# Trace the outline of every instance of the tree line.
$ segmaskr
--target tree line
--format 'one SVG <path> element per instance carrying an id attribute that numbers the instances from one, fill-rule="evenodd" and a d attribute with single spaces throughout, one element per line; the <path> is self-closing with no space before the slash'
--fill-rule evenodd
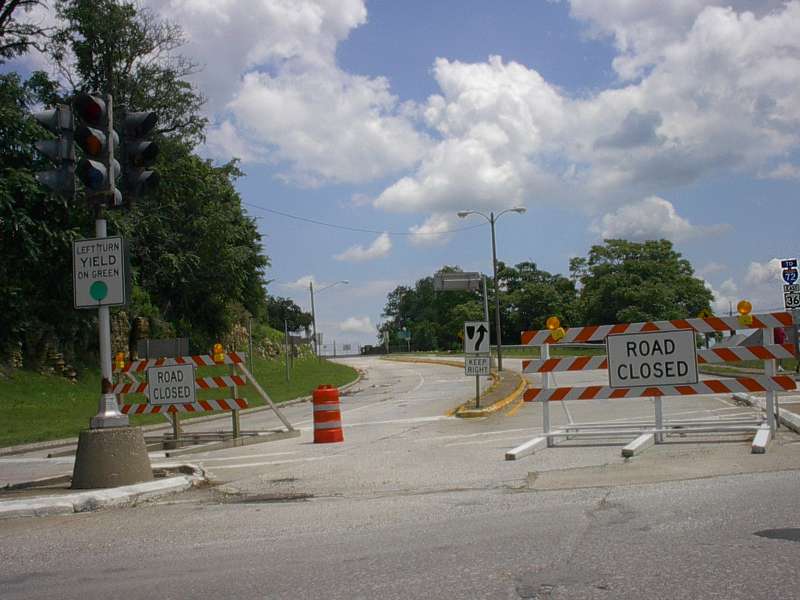
<path id="1" fill-rule="evenodd" d="M 154 168 L 160 174 L 160 186 L 127 209 L 108 211 L 109 233 L 122 235 L 130 242 L 134 284 L 131 305 L 125 309 L 131 320 L 147 319 L 151 337 L 188 336 L 193 351 L 206 350 L 237 322 L 249 317 L 283 331 L 285 318 L 294 329 L 307 326 L 308 317 L 288 300 L 267 296 L 263 272 L 269 264 L 255 221 L 244 213 L 235 183 L 243 174 L 235 159 L 219 165 L 198 155 L 208 123 L 202 112 L 205 99 L 188 78 L 200 68 L 177 51 L 185 41 L 181 28 L 133 2 L 121 0 L 57 0 L 50 5 L 58 16 L 57 25 L 48 29 L 25 24 L 23 10 L 43 3 L 38 0 L 0 0 L 0 65 L 34 50 L 45 53 L 53 72 L 36 71 L 23 78 L 17 71 L 0 74 L 0 254 L 0 362 L 18 348 L 34 364 L 47 345 L 54 345 L 74 360 L 97 351 L 96 312 L 73 310 L 71 244 L 76 238 L 93 237 L 93 212 L 80 189 L 72 200 L 49 192 L 35 180 L 35 173 L 50 167 L 34 148 L 34 142 L 46 135 L 31 116 L 31 111 L 52 107 L 81 92 L 113 94 L 115 108 L 157 112 L 159 120 L 154 138 L 161 150 Z"/>
<path id="2" fill-rule="evenodd" d="M 521 330 L 544 329 L 548 317 L 557 315 L 565 326 L 608 324 L 692 317 L 709 308 L 714 296 L 701 279 L 695 277 L 691 264 L 676 251 L 669 240 L 656 240 L 639 243 L 623 240 L 606 240 L 603 244 L 591 246 L 587 257 L 576 257 L 571 260 L 569 277 L 540 270 L 534 262 L 526 261 L 512 266 L 498 261 L 498 280 L 503 344 L 519 344 Z M 484 320 L 483 298 L 480 292 L 457 291 L 435 292 L 431 275 L 418 280 L 413 286 L 399 286 L 389 293 L 383 312 L 384 322 L 378 327 L 378 338 L 381 342 L 388 333 L 390 344 L 402 344 L 399 331 L 410 330 L 413 347 L 419 350 L 458 350 L 462 348 L 461 334 L 464 320 Z M 494 328 L 494 286 L 490 276 L 488 280 L 492 343 L 496 343 Z M 442 271 L 460 271 L 459 267 L 445 266 Z"/>

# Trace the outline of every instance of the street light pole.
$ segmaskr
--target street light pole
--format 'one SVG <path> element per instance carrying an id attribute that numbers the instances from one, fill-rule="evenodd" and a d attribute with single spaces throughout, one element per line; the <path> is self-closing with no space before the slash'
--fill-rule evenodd
<path id="1" fill-rule="evenodd" d="M 498 370 L 502 372 L 502 344 L 500 314 L 499 289 L 497 274 L 496 241 L 495 230 L 495 223 L 502 215 L 508 212 L 515 212 L 521 214 L 527 211 L 524 207 L 513 207 L 515 208 L 506 209 L 495 215 L 493 211 L 488 216 L 481 212 L 477 211 L 461 211 L 457 213 L 459 218 L 464 218 L 472 214 L 476 214 L 481 216 L 489 222 L 491 230 L 492 248 L 493 278 L 495 293 L 495 324 L 497 347 Z"/>
<path id="2" fill-rule="evenodd" d="M 495 320 L 498 366 L 498 371 L 503 371 L 502 360 L 502 343 L 501 334 L 499 290 L 497 275 L 496 241 L 495 232 L 495 216 L 493 212 L 490 212 L 490 220 L 492 244 L 493 274 L 493 278 L 495 290 Z"/>
<path id="3" fill-rule="evenodd" d="M 309 281 L 309 287 L 311 300 L 312 322 L 313 329 L 315 354 L 317 355 L 318 359 L 321 359 L 319 352 L 319 343 L 315 315 L 314 292 L 313 285 L 313 281 Z M 330 288 L 338 284 L 342 284 L 346 285 L 349 284 L 349 280 L 341 280 L 330 284 L 318 290 L 320 292 Z"/>

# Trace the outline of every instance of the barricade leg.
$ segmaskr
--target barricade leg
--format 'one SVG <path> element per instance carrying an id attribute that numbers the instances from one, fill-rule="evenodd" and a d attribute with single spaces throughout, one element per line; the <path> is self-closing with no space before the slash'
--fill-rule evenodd
<path id="1" fill-rule="evenodd" d="M 240 435 L 240 419 L 239 410 L 232 410 L 232 435 L 234 439 L 238 438 Z M 234 400 L 238 398 L 238 386 L 234 383 L 231 387 L 233 394 Z M 229 369 L 230 375 L 235 375 L 236 371 L 234 365 L 230 365 Z"/>
<path id="2" fill-rule="evenodd" d="M 663 430 L 663 415 L 662 396 L 654 396 L 655 414 L 655 426 L 656 430 Z M 655 434 L 655 438 L 654 442 L 657 444 L 663 443 L 664 438 L 664 434 L 660 431 Z"/>
<path id="3" fill-rule="evenodd" d="M 547 447 L 552 447 L 554 444 L 553 439 L 546 435 L 551 432 L 550 409 L 550 403 L 545 394 L 543 400 L 542 414 L 543 416 L 543 431 L 546 437 L 547 443 Z M 543 344 L 541 351 L 541 358 L 546 360 L 550 358 L 550 344 Z M 546 390 L 550 388 L 549 373 L 546 372 L 542 374 L 542 388 Z"/>
<path id="4" fill-rule="evenodd" d="M 767 421 L 772 437 L 775 434 L 777 426 L 775 415 L 776 404 L 776 392 L 772 390 L 767 390 L 765 395 L 766 405 Z M 776 360 L 764 360 L 764 374 L 771 377 L 777 375 Z M 765 328 L 763 335 L 765 344 L 772 342 L 774 334 L 772 328 Z"/>

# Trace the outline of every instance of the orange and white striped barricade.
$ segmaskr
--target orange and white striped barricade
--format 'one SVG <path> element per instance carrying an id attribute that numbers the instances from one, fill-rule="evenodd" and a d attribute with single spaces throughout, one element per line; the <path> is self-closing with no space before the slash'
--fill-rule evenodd
<path id="1" fill-rule="evenodd" d="M 330 385 L 322 385 L 313 391 L 313 411 L 314 433 L 314 443 L 332 443 L 344 441 L 341 418 L 339 395 L 338 389 Z"/>
<path id="2" fill-rule="evenodd" d="M 141 359 L 125 363 L 121 368 L 115 365 L 114 372 L 131 380 L 126 382 L 117 382 L 112 391 L 119 397 L 120 409 L 123 414 L 168 414 L 173 416 L 174 437 L 179 436 L 178 416 L 182 413 L 191 413 L 211 411 L 230 411 L 232 416 L 232 436 L 235 441 L 241 434 L 239 411 L 249 406 L 247 400 L 238 396 L 240 386 L 251 385 L 285 425 L 287 434 L 299 435 L 299 431 L 295 429 L 273 402 L 246 367 L 246 357 L 244 353 L 232 352 L 218 353 L 213 354 L 184 356 L 171 358 Z M 194 380 L 194 390 L 222 389 L 231 389 L 233 397 L 221 399 L 154 404 L 149 401 L 145 404 L 131 404 L 123 402 L 125 395 L 133 393 L 148 394 L 149 382 L 138 380 L 138 376 L 145 375 L 149 368 L 185 365 L 197 368 L 219 365 L 228 365 L 229 375 L 196 376 Z"/>
<path id="3" fill-rule="evenodd" d="M 609 356 L 592 356 L 549 358 L 549 345 L 606 341 L 607 349 L 611 338 L 616 344 L 624 340 L 647 340 L 646 334 L 662 332 L 662 338 L 673 334 L 680 337 L 685 330 L 700 333 L 731 331 L 744 328 L 738 317 L 703 317 L 690 319 L 568 328 L 556 335 L 550 330 L 522 332 L 522 344 L 541 347 L 541 359 L 523 361 L 523 373 L 542 375 L 542 386 L 529 388 L 524 395 L 524 401 L 538 401 L 543 403 L 543 437 L 526 444 L 507 453 L 506 458 L 511 460 L 552 444 L 552 440 L 558 437 L 617 435 L 635 429 L 647 431 L 623 450 L 623 456 L 630 456 L 650 444 L 663 441 L 663 436 L 680 426 L 680 433 L 705 432 L 756 431 L 753 452 L 762 452 L 774 431 L 774 414 L 770 405 L 775 393 L 797 389 L 793 377 L 777 375 L 774 368 L 776 359 L 796 357 L 793 344 L 764 344 L 760 346 L 736 346 L 694 350 L 696 364 L 712 364 L 748 360 L 764 360 L 766 375 L 760 376 L 696 381 L 659 383 L 643 385 L 615 385 L 613 374 L 609 373 L 610 385 L 550 387 L 548 379 L 551 373 L 583 371 L 595 369 L 609 371 Z M 655 405 L 655 423 L 616 424 L 612 427 L 601 423 L 570 425 L 562 430 L 552 431 L 548 406 L 550 401 L 611 399 L 653 397 Z M 752 419 L 704 420 L 700 419 L 663 422 L 662 397 L 739 393 L 767 392 L 767 423 Z M 787 327 L 793 324 L 793 314 L 785 312 L 752 315 L 752 321 L 746 327 L 764 329 L 764 340 L 771 340 L 773 327 Z"/>

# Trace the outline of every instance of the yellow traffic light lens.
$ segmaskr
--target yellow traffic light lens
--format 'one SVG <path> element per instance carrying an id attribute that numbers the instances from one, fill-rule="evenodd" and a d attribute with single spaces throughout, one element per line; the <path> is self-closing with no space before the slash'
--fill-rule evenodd
<path id="1" fill-rule="evenodd" d="M 93 156 L 99 156 L 102 151 L 103 147 L 102 143 L 97 137 L 93 136 L 88 136 L 85 141 L 86 151 Z"/>
<path id="2" fill-rule="evenodd" d="M 752 310 L 752 304 L 746 300 L 741 300 L 737 305 L 737 310 L 740 315 L 748 315 Z"/>
<path id="3" fill-rule="evenodd" d="M 547 319 L 546 324 L 547 329 L 552 331 L 557 330 L 560 326 L 560 319 L 556 316 L 552 316 Z"/>

